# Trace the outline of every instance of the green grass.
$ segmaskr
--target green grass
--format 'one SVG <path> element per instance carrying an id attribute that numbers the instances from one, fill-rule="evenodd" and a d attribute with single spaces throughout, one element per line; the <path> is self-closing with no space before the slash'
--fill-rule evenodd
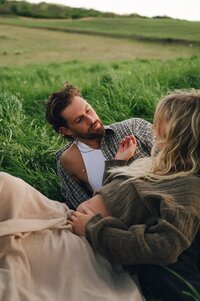
<path id="1" fill-rule="evenodd" d="M 29 65 L 22 68 L 0 68 L 0 78 L 1 82 L 0 93 L 0 120 L 1 142 L 0 155 L 1 169 L 21 177 L 51 198 L 60 199 L 58 179 L 56 175 L 56 167 L 54 154 L 65 142 L 54 133 L 46 123 L 44 116 L 44 103 L 50 93 L 60 88 L 64 82 L 68 81 L 82 89 L 83 96 L 94 106 L 105 124 L 136 116 L 152 121 L 154 108 L 161 95 L 166 94 L 169 90 L 183 88 L 200 88 L 200 57 L 193 57 L 189 59 L 181 59 L 165 61 L 153 60 L 139 60 L 110 63 L 92 63 L 73 61 L 62 64 L 36 65 Z"/>
<path id="2" fill-rule="evenodd" d="M 181 292 L 185 295 L 189 296 L 191 299 L 192 300 L 196 301 L 200 301 L 200 293 L 186 280 L 179 274 L 175 272 L 167 267 L 163 267 L 167 270 L 180 280 L 184 283 L 185 283 L 188 289 L 186 289 L 188 290 Z"/>

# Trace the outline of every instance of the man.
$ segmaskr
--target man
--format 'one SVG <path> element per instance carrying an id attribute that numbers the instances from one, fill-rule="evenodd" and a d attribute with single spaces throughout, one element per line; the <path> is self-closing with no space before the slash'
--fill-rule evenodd
<path id="1" fill-rule="evenodd" d="M 114 159 L 119 146 L 120 141 L 126 136 L 134 135 L 137 143 L 137 149 L 134 155 L 128 162 L 129 165 L 134 159 L 151 155 L 150 154 L 153 141 L 153 136 L 151 128 L 151 124 L 146 121 L 139 118 L 131 118 L 105 127 L 95 111 L 91 106 L 81 95 L 80 91 L 76 88 L 69 84 L 65 84 L 61 90 L 51 94 L 46 104 L 46 116 L 47 120 L 57 132 L 68 139 L 70 142 L 56 154 L 58 174 L 61 180 L 61 192 L 67 205 L 72 208 L 76 208 L 80 203 L 91 197 L 94 191 L 102 185 L 103 174 L 104 170 L 104 160 Z"/>

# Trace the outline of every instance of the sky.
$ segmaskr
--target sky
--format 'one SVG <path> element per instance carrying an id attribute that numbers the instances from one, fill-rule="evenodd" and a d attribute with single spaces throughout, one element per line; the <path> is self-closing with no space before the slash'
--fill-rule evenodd
<path id="1" fill-rule="evenodd" d="M 81 7 L 89 9 L 92 8 L 100 11 L 107 12 L 113 12 L 119 14 L 128 14 L 135 13 L 140 15 L 149 17 L 158 16 L 168 16 L 173 18 L 182 19 L 193 21 L 200 21 L 200 0 L 42 0 L 28 0 L 28 2 L 35 3 L 44 2 L 49 3 L 62 4 L 67 6 L 76 7 Z"/>

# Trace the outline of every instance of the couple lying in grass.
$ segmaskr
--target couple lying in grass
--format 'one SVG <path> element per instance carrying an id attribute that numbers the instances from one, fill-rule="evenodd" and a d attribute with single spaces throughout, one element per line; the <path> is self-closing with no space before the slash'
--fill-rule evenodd
<path id="1" fill-rule="evenodd" d="M 0 173 L 0 242 L 1 246 L 0 267 L 0 300 L 31 300 L 68 300 L 72 301 L 83 300 L 127 300 L 142 300 L 143 296 L 130 275 L 137 274 L 142 286 L 149 286 L 152 294 L 165 300 L 188 301 L 193 298 L 182 292 L 188 290 L 187 285 L 168 270 L 166 266 L 180 275 L 192 285 L 196 290 L 200 292 L 200 275 L 198 265 L 200 250 L 200 236 L 199 232 L 200 218 L 200 126 L 200 92 L 195 90 L 172 93 L 162 99 L 156 108 L 153 125 L 156 138 L 151 157 L 135 160 L 130 166 L 122 165 L 122 161 L 114 160 L 106 162 L 107 177 L 103 186 L 97 190 L 91 199 L 81 204 L 76 211 L 72 211 L 64 204 L 50 200 L 22 180 L 5 173 Z M 134 137 L 124 137 L 122 152 L 133 153 L 137 147 Z"/>

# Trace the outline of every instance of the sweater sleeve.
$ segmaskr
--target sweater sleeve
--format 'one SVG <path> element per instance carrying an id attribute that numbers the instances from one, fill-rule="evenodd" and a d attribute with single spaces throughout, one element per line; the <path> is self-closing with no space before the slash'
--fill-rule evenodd
<path id="1" fill-rule="evenodd" d="M 129 229 L 117 219 L 112 217 L 103 218 L 99 215 L 94 216 L 87 225 L 86 236 L 95 251 L 99 252 L 106 257 L 112 262 L 124 265 L 145 264 L 165 264 L 163 265 L 171 264 L 177 261 L 178 257 L 182 252 L 184 250 L 190 246 L 199 228 L 199 219 L 195 213 L 189 208 L 180 206 L 176 208 L 165 208 L 161 209 L 161 214 L 156 224 L 149 226 L 142 224 L 133 225 Z"/>
<path id="2" fill-rule="evenodd" d="M 112 159 L 110 160 L 106 160 L 105 163 L 105 168 L 103 178 L 103 185 L 104 185 L 110 182 L 113 178 L 111 174 L 110 173 L 110 169 L 116 167 L 127 166 L 127 161 L 123 160 L 118 160 Z"/>

